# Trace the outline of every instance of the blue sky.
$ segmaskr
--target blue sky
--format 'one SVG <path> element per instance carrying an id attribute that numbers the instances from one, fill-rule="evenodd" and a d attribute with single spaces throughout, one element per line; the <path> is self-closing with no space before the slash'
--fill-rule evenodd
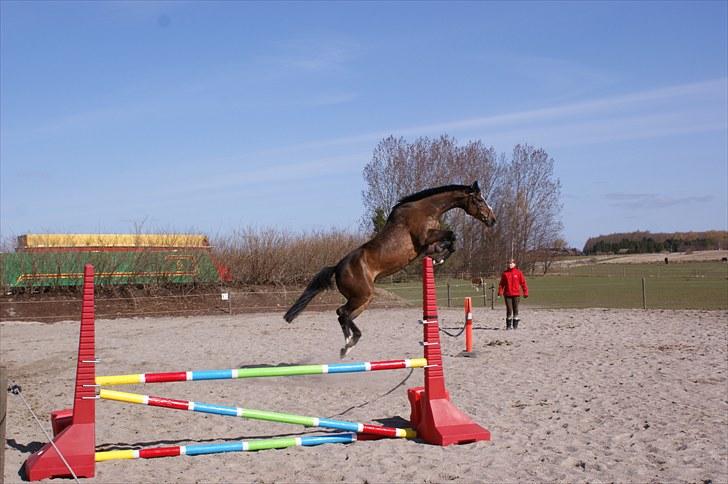
<path id="1" fill-rule="evenodd" d="M 101 2 L 1 2 L 0 7 L 0 235 L 54 232 L 203 231 L 215 237 L 246 226 L 286 228 L 297 231 L 337 228 L 357 230 L 362 213 L 363 168 L 379 140 L 388 135 L 408 137 L 450 135 L 462 142 L 476 138 L 506 154 L 523 141 L 548 150 L 562 184 L 564 237 L 580 249 L 588 237 L 619 231 L 681 231 L 728 229 L 728 2 L 405 2 L 401 3 Z"/>

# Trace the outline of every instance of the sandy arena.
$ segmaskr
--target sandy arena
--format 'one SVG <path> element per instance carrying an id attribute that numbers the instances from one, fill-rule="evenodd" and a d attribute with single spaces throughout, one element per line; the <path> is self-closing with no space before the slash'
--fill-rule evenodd
<path id="1" fill-rule="evenodd" d="M 442 336 L 446 380 L 453 402 L 491 432 L 493 441 L 442 448 L 412 441 L 388 440 L 257 452 L 98 463 L 96 477 L 86 482 L 536 482 L 728 482 L 728 311 L 530 310 L 526 305 L 518 331 L 503 331 L 503 310 L 475 309 L 475 358 L 459 358 L 464 339 Z M 332 311 L 323 313 L 305 312 L 290 326 L 277 314 L 250 314 L 225 317 L 97 320 L 98 374 L 113 374 L 227 368 L 259 364 L 311 364 L 336 362 L 343 339 Z M 421 369 L 373 373 L 127 386 L 119 390 L 176 398 L 346 420 L 402 425 L 410 412 L 405 389 L 422 384 Z M 319 433 L 316 429 L 104 401 L 97 402 L 97 450 L 185 444 Z M 79 322 L 49 324 L 2 322 L 2 363 L 8 367 L 9 379 L 22 385 L 23 394 L 49 429 L 48 412 L 71 405 Z M 416 309 L 378 309 L 367 311 L 357 320 L 365 335 L 347 360 L 362 361 L 421 357 L 421 312 Z M 4 482 L 19 482 L 22 463 L 46 439 L 19 398 L 9 394 Z M 461 326 L 462 311 L 446 310 L 440 313 L 443 328 Z"/>

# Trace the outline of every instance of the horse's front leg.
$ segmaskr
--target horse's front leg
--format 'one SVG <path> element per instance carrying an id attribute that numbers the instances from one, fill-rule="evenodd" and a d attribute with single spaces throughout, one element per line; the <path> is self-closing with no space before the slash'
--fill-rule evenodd
<path id="1" fill-rule="evenodd" d="M 450 245 L 446 242 L 439 242 L 429 245 L 424 252 L 424 255 L 428 256 L 433 259 L 433 263 L 436 265 L 442 264 L 446 260 L 454 253 L 455 249 Z"/>
<path id="2" fill-rule="evenodd" d="M 454 243 L 456 239 L 455 233 L 450 230 L 432 229 L 428 231 L 422 244 L 422 246 L 427 247 L 433 244 L 438 243 L 446 243 L 454 247 Z"/>
<path id="3" fill-rule="evenodd" d="M 425 241 L 425 245 L 424 254 L 432 258 L 435 264 L 442 264 L 455 250 L 455 242 L 456 238 L 454 232 L 447 230 L 431 230 L 428 235 Z"/>

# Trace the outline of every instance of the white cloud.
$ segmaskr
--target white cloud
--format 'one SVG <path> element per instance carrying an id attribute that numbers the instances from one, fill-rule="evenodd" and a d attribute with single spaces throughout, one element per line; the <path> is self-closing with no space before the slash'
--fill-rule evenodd
<path id="1" fill-rule="evenodd" d="M 278 44 L 263 60 L 269 64 L 277 67 L 286 72 L 303 72 L 318 73 L 338 68 L 352 61 L 357 58 L 361 49 L 357 44 L 343 38 L 327 38 L 325 39 L 294 39 Z"/>
<path id="2" fill-rule="evenodd" d="M 304 160 L 283 161 L 276 163 L 261 163 L 254 167 L 237 171 L 231 171 L 202 178 L 191 179 L 186 183 L 173 183 L 168 190 L 156 190 L 153 196 L 157 199 L 154 204 L 173 205 L 179 202 L 189 203 L 192 199 L 209 199 L 212 195 L 219 195 L 229 189 L 237 191 L 253 189 L 265 184 L 277 184 L 287 181 L 300 181 L 310 178 L 319 178 L 323 176 L 334 176 L 344 173 L 359 172 L 362 160 L 367 160 L 368 154 L 363 153 L 331 157 L 311 158 Z M 241 166 L 250 165 L 250 162 L 240 161 Z M 215 173 L 215 169 L 210 169 L 210 173 Z M 145 204 L 150 201 L 145 200 Z"/>
<path id="3" fill-rule="evenodd" d="M 556 106 L 429 124 L 418 125 L 308 142 L 269 151 L 269 153 L 321 148 L 377 141 L 390 135 L 399 136 L 430 136 L 445 133 L 456 135 L 461 132 L 494 128 L 501 130 L 510 126 L 525 136 L 531 132 L 538 132 L 539 128 L 549 128 L 556 122 L 570 121 L 579 124 L 619 123 L 619 117 L 630 116 L 665 116 L 689 120 L 682 123 L 686 132 L 711 131 L 718 129 L 728 129 L 726 113 L 728 78 L 666 87 Z M 653 137 L 675 134 L 679 127 L 669 126 L 664 129 L 644 130 L 642 136 Z M 569 143 L 580 143 L 580 139 L 574 138 Z M 598 141 L 607 141 L 609 137 L 601 137 Z M 584 140 L 591 143 L 598 139 Z"/>
<path id="4" fill-rule="evenodd" d="M 390 135 L 401 136 L 434 136 L 444 133 L 455 135 L 468 134 L 485 140 L 488 144 L 507 146 L 526 141 L 545 146 L 571 146 L 613 141 L 642 139 L 728 129 L 725 110 L 714 106 L 726 105 L 725 92 L 728 79 L 724 78 L 702 82 L 679 85 L 538 109 L 465 119 L 441 123 L 405 127 L 386 131 L 372 132 L 262 150 L 238 157 L 242 159 L 266 159 L 281 172 L 292 175 L 304 171 L 325 173 L 329 169 L 336 169 L 342 157 L 305 155 L 318 161 L 302 162 L 275 162 L 291 153 L 301 156 L 308 150 L 329 150 L 333 147 L 348 147 L 352 146 L 365 151 L 355 156 L 343 156 L 351 162 L 361 162 L 369 158 L 372 144 Z M 652 200 L 654 206 L 666 206 L 670 200 L 657 198 Z M 264 172 L 255 172 L 252 179 L 262 176 Z M 220 182 L 228 185 L 229 177 Z M 696 200 L 685 199 L 686 204 Z"/>
<path id="5" fill-rule="evenodd" d="M 562 97 L 574 98 L 582 94 L 600 87 L 614 84 L 617 80 L 612 73 L 604 70 L 567 59 L 544 56 L 524 56 L 511 52 L 494 55 L 490 53 L 487 60 L 497 72 L 505 72 L 504 78 L 523 79 L 542 88 L 547 88 L 552 91 L 563 93 Z"/>
<path id="6" fill-rule="evenodd" d="M 708 203 L 714 200 L 713 195 L 691 196 L 678 196 L 650 193 L 608 193 L 603 197 L 609 201 L 611 206 L 632 209 L 651 209 L 655 208 L 660 209 L 679 205 L 698 204 Z"/>
<path id="7" fill-rule="evenodd" d="M 308 107 L 317 107 L 337 105 L 348 103 L 354 100 L 358 97 L 356 93 L 352 92 L 332 92 L 328 93 L 316 94 L 309 96 L 308 98 L 300 100 L 300 105 Z"/>

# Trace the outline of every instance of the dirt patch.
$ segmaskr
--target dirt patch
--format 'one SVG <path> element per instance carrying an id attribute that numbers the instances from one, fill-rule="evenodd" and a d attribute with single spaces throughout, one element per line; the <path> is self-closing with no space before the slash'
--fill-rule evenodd
<path id="1" fill-rule="evenodd" d="M 525 307 L 518 331 L 502 330 L 501 312 L 475 307 L 474 358 L 462 358 L 463 338 L 441 337 L 443 376 L 451 401 L 476 422 L 491 431 L 491 441 L 444 447 L 424 444 L 421 440 L 394 439 L 244 453 L 98 462 L 95 478 L 82 481 L 96 484 L 132 482 L 216 483 L 239 482 L 289 483 L 438 482 L 448 483 L 549 482 L 611 482 L 728 483 L 728 424 L 726 402 L 728 348 L 724 342 L 727 311 L 535 310 Z M 286 324 L 278 314 L 264 313 L 209 317 L 100 319 L 96 325 L 97 374 L 102 375 L 292 364 L 304 365 L 337 363 L 343 337 L 333 314 L 305 311 L 294 324 Z M 121 391 L 356 422 L 407 427 L 411 409 L 406 390 L 423 385 L 422 370 L 402 370 L 273 378 L 120 386 Z M 125 450 L 147 447 L 208 444 L 278 437 L 323 435 L 315 428 L 104 401 L 97 401 L 95 430 L 97 450 Z M 78 322 L 70 321 L 50 325 L 8 322 L 0 325 L 3 362 L 8 370 L 8 379 L 22 386 L 24 397 L 48 429 L 48 413 L 71 404 L 78 346 Z M 344 362 L 421 357 L 421 308 L 370 310 L 360 316 L 363 338 Z M 45 442 L 45 437 L 19 397 L 8 395 L 4 481 L 16 483 L 24 461 Z M 441 309 L 440 317 L 452 322 L 462 317 L 462 309 Z M 488 345 L 492 340 L 507 340 L 511 345 Z"/>

